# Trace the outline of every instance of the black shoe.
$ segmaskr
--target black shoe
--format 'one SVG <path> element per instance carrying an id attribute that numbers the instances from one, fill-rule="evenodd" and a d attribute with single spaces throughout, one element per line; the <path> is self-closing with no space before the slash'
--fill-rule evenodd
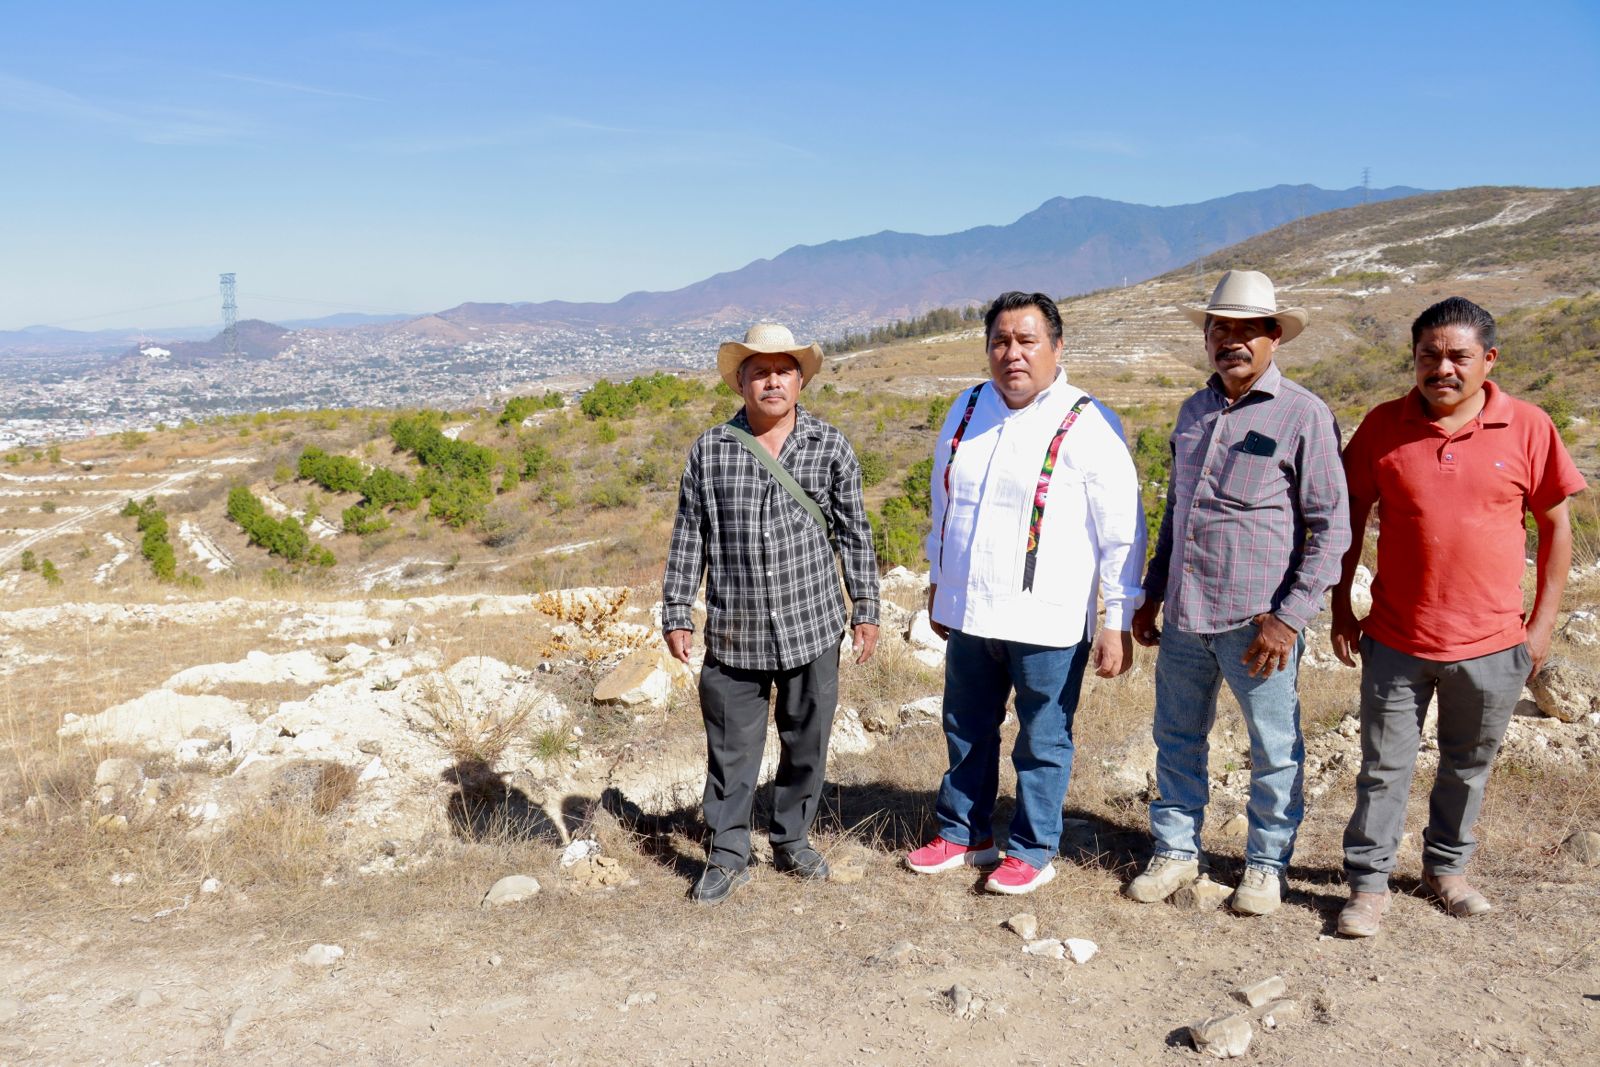
<path id="1" fill-rule="evenodd" d="M 690 890 L 690 897 L 698 903 L 708 905 L 718 904 L 724 900 L 737 888 L 748 882 L 752 876 L 746 867 L 734 872 L 714 865 L 707 865 L 701 875 Z"/>
<path id="2" fill-rule="evenodd" d="M 806 880 L 826 880 L 830 874 L 830 869 L 824 857 L 815 849 L 809 846 L 804 846 L 791 850 L 774 850 L 774 867 L 778 870 Z"/>

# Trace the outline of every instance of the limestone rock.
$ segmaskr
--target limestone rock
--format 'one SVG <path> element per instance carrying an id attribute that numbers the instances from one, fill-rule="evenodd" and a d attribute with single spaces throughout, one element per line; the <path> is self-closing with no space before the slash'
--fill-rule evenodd
<path id="1" fill-rule="evenodd" d="M 1175 906 L 1189 910 L 1202 911 L 1218 908 L 1231 894 L 1231 888 L 1213 881 L 1207 876 L 1202 876 L 1194 882 L 1179 889 L 1169 898 Z"/>
<path id="2" fill-rule="evenodd" d="M 599 703 L 618 703 L 628 706 L 646 704 L 656 707 L 665 704 L 670 695 L 673 683 L 673 676 L 661 661 L 665 658 L 670 658 L 663 648 L 647 647 L 636 650 L 623 659 L 621 663 L 596 686 L 592 699 Z"/>
<path id="3" fill-rule="evenodd" d="M 919 662 L 928 667 L 937 669 L 943 667 L 944 657 L 943 651 L 923 648 L 913 650 L 912 657 Z"/>
<path id="4" fill-rule="evenodd" d="M 852 707 L 841 707 L 835 716 L 829 740 L 828 750 L 830 755 L 854 755 L 866 753 L 876 747 L 876 742 L 869 734 L 866 726 L 857 710 Z"/>
<path id="5" fill-rule="evenodd" d="M 186 739 L 201 736 L 225 740 L 233 727 L 254 724 L 243 703 L 219 696 L 179 694 L 167 689 L 157 689 L 107 710 L 66 723 L 58 732 L 62 737 L 80 737 L 91 743 L 132 745 L 152 749 L 173 749 Z"/>
<path id="6" fill-rule="evenodd" d="M 518 903 L 531 898 L 539 893 L 540 886 L 537 880 L 531 876 L 523 875 L 511 875 L 502 878 L 495 883 L 484 897 L 481 906 L 492 907 Z"/>
<path id="7" fill-rule="evenodd" d="M 985 999 L 975 995 L 964 985 L 957 983 L 945 992 L 944 996 L 952 1012 L 958 1019 L 969 1020 L 977 1018 L 986 1005 Z"/>
<path id="8" fill-rule="evenodd" d="M 1225 821 L 1220 827 L 1220 831 L 1223 836 L 1229 838 L 1242 838 L 1248 835 L 1248 817 L 1242 813 L 1238 813 Z"/>
<path id="9" fill-rule="evenodd" d="M 134 760 L 123 758 L 108 758 L 100 762 L 96 769 L 94 782 L 98 802 L 104 807 L 133 796 L 140 788 L 144 777 L 142 768 Z"/>
<path id="10" fill-rule="evenodd" d="M 1248 1018 L 1242 1014 L 1220 1017 L 1212 1017 L 1189 1027 L 1191 1039 L 1196 1049 L 1220 1059 L 1241 1057 L 1247 1050 L 1253 1037 L 1253 1028 Z"/>
<path id="11" fill-rule="evenodd" d="M 1067 938 L 1063 942 L 1067 955 L 1078 965 L 1086 963 L 1099 952 L 1099 947 L 1095 942 L 1082 938 Z"/>
<path id="12" fill-rule="evenodd" d="M 893 733 L 900 725 L 900 716 L 887 707 L 879 705 L 868 709 L 861 713 L 861 722 L 864 729 L 871 733 Z"/>
<path id="13" fill-rule="evenodd" d="M 146 987 L 138 991 L 134 999 L 134 1007 L 141 1009 L 148 1009 L 158 1006 L 163 1002 L 163 998 L 159 991 L 153 988 Z"/>
<path id="14" fill-rule="evenodd" d="M 925 610 L 917 612 L 913 617 L 907 635 L 908 642 L 917 648 L 938 652 L 942 658 L 946 648 L 946 642 L 935 633 L 931 625 L 929 613 Z"/>
<path id="15" fill-rule="evenodd" d="M 1007 919 L 1005 925 L 1025 941 L 1031 942 L 1037 939 L 1038 929 L 1038 919 L 1033 913 L 1019 913 Z"/>
<path id="16" fill-rule="evenodd" d="M 1591 672 L 1559 657 L 1552 657 L 1531 681 L 1529 686 L 1539 707 L 1547 716 L 1569 723 L 1578 722 L 1595 709 L 1595 695 L 1600 692 L 1600 679 Z"/>
<path id="17" fill-rule="evenodd" d="M 573 881 L 581 886 L 589 888 L 608 888 L 623 885 L 628 881 L 628 873 L 615 858 L 597 855 L 576 861 L 569 869 L 569 874 Z"/>
<path id="18" fill-rule="evenodd" d="M 1563 843 L 1562 851 L 1578 863 L 1588 867 L 1600 866 L 1600 832 L 1589 830 L 1583 830 L 1572 833 Z"/>
<path id="19" fill-rule="evenodd" d="M 346 954 L 342 946 L 318 943 L 309 947 L 301 958 L 301 962 L 309 966 L 318 967 L 327 967 L 332 965 Z"/>
<path id="20" fill-rule="evenodd" d="M 933 695 L 900 706 L 900 718 L 903 723 L 934 721 L 942 721 L 943 703 L 941 696 Z"/>
<path id="21" fill-rule="evenodd" d="M 1300 1009 L 1297 1001 L 1290 999 L 1280 999 L 1263 1004 L 1256 1012 L 1257 1018 L 1266 1030 L 1275 1030 L 1300 1018 Z"/>
<path id="22" fill-rule="evenodd" d="M 1235 990 L 1235 995 L 1251 1007 L 1257 1008 L 1267 1003 L 1284 997 L 1288 991 L 1285 981 L 1279 976 L 1275 975 L 1256 983 Z"/>
<path id="23" fill-rule="evenodd" d="M 928 584 L 928 574 L 914 572 L 902 566 L 895 566 L 882 576 L 879 587 L 885 592 L 901 592 L 925 594 Z"/>
<path id="24" fill-rule="evenodd" d="M 903 965 L 911 961 L 915 956 L 917 952 L 916 946 L 908 940 L 902 940 L 896 942 L 887 949 L 869 958 L 868 962 L 877 966 L 895 967 Z"/>
<path id="25" fill-rule="evenodd" d="M 1066 951 L 1064 943 L 1057 939 L 1037 939 L 1026 942 L 1022 949 L 1025 954 L 1053 959 L 1065 959 Z"/>

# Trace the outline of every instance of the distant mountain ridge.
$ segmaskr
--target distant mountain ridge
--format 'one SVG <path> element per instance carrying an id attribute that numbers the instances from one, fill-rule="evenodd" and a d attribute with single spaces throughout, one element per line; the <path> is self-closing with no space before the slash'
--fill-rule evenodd
<path id="1" fill-rule="evenodd" d="M 614 302 L 466 303 L 439 313 L 435 318 L 462 325 L 558 322 L 630 325 L 669 325 L 747 321 L 759 316 L 875 321 L 911 316 L 936 307 L 982 303 L 1005 289 L 1023 287 L 1068 296 L 1154 277 L 1216 250 L 1302 217 L 1371 201 L 1392 200 L 1425 192 L 1411 188 L 1325 190 L 1311 185 L 1282 185 L 1187 205 L 1155 207 L 1092 197 L 1054 198 L 1010 224 L 982 226 L 951 234 L 931 236 L 890 231 L 815 245 L 803 245 L 670 292 L 633 292 Z"/>

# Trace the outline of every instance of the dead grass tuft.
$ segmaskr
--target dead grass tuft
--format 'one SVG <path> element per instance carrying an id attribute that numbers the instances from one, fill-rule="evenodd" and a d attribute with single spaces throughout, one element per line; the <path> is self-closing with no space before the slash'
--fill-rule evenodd
<path id="1" fill-rule="evenodd" d="M 508 707 L 490 707 L 474 706 L 454 683 L 443 675 L 423 685 L 420 704 L 421 726 L 458 763 L 480 763 L 490 767 L 495 766 L 511 743 L 521 735 L 536 706 L 534 698 L 526 698 Z"/>

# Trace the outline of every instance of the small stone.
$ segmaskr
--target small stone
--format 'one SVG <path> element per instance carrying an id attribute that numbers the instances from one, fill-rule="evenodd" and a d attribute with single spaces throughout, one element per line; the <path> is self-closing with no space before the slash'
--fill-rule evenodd
<path id="1" fill-rule="evenodd" d="M 100 762 L 96 769 L 94 783 L 99 803 L 109 805 L 133 795 L 139 789 L 144 777 L 142 768 L 135 761 L 125 758 L 108 758 Z"/>
<path id="2" fill-rule="evenodd" d="M 841 862 L 830 865 L 828 881 L 837 884 L 855 884 L 865 880 L 866 868 L 864 864 L 857 862 Z"/>
<path id="3" fill-rule="evenodd" d="M 883 952 L 869 958 L 868 962 L 879 966 L 900 966 L 910 961 L 916 953 L 916 948 L 910 941 L 902 940 L 895 943 Z"/>
<path id="4" fill-rule="evenodd" d="M 346 954 L 342 946 L 317 943 L 308 948 L 301 958 L 301 962 L 311 967 L 326 967 L 331 966 Z"/>
<path id="5" fill-rule="evenodd" d="M 524 875 L 510 875 L 502 878 L 495 883 L 482 900 L 481 905 L 485 907 L 508 905 L 521 902 L 539 894 L 540 886 L 535 877 Z"/>
<path id="6" fill-rule="evenodd" d="M 487 959 L 488 965 L 492 968 L 497 968 L 501 966 L 503 962 L 503 958 L 498 954 L 491 954 Z"/>
<path id="7" fill-rule="evenodd" d="M 110 881 L 113 886 L 120 887 L 130 886 L 138 881 L 139 877 L 138 872 L 115 872 L 110 877 Z"/>
<path id="8" fill-rule="evenodd" d="M 160 1005 L 163 1001 L 162 995 L 155 989 L 146 987 L 138 991 L 134 999 L 134 1007 L 141 1009 L 148 1009 Z"/>
<path id="9" fill-rule="evenodd" d="M 861 714 L 861 722 L 864 730 L 870 733 L 893 733 L 900 725 L 900 717 L 884 705 L 877 705 L 864 710 Z"/>
<path id="10" fill-rule="evenodd" d="M 1596 694 L 1600 692 L 1600 679 L 1584 668 L 1558 657 L 1551 657 L 1529 683 L 1528 687 L 1541 710 L 1548 716 L 1569 723 L 1577 722 L 1595 709 Z"/>
<path id="11" fill-rule="evenodd" d="M 219 880 L 214 877 L 208 877 L 201 882 L 200 891 L 203 894 L 215 894 L 221 891 L 222 886 Z"/>
<path id="12" fill-rule="evenodd" d="M 1298 1019 L 1300 1014 L 1300 1009 L 1297 1001 L 1290 999 L 1279 999 L 1267 1003 L 1259 1007 L 1256 1014 L 1263 1027 L 1268 1030 L 1275 1030 Z"/>
<path id="13" fill-rule="evenodd" d="M 1578 863 L 1588 867 L 1600 866 L 1600 833 L 1590 830 L 1583 830 L 1572 833 L 1563 843 L 1562 851 Z"/>
<path id="14" fill-rule="evenodd" d="M 1234 995 L 1254 1009 L 1262 1005 L 1285 996 L 1288 991 L 1285 981 L 1279 976 L 1273 976 L 1252 985 L 1241 987 L 1234 991 Z"/>
<path id="15" fill-rule="evenodd" d="M 969 1020 L 976 1018 L 982 1011 L 986 1003 L 984 999 L 975 995 L 964 985 L 957 983 L 945 992 L 944 997 L 952 1012 L 958 1019 Z"/>
<path id="16" fill-rule="evenodd" d="M 1086 963 L 1098 953 L 1099 949 L 1098 945 L 1091 940 L 1080 938 L 1066 938 L 1063 943 L 1067 953 L 1075 963 L 1080 965 Z"/>
<path id="17" fill-rule="evenodd" d="M 653 991 L 639 992 L 630 993 L 623 1004 L 618 1009 L 623 1012 L 628 1012 L 634 1008 L 653 1005 L 657 1003 L 658 997 L 657 993 Z"/>
<path id="18" fill-rule="evenodd" d="M 383 752 L 383 746 L 381 741 L 374 739 L 365 739 L 357 742 L 357 750 L 363 754 L 377 756 L 381 756 Z"/>
<path id="19" fill-rule="evenodd" d="M 943 711 L 943 697 L 935 695 L 926 697 L 903 705 L 899 708 L 901 721 L 907 723 L 922 721 L 938 721 L 942 719 Z"/>
<path id="20" fill-rule="evenodd" d="M 1226 820 L 1220 827 L 1220 832 L 1224 837 L 1233 838 L 1242 838 L 1248 835 L 1248 817 L 1242 813 L 1238 813 Z"/>
<path id="21" fill-rule="evenodd" d="M 1023 947 L 1024 953 L 1045 958 L 1061 959 L 1065 958 L 1066 948 L 1062 941 L 1055 939 L 1037 939 L 1027 942 Z"/>
<path id="22" fill-rule="evenodd" d="M 1037 939 L 1038 929 L 1038 919 L 1033 913 L 1019 913 L 1006 920 L 1005 925 L 1025 941 L 1032 941 Z"/>
<path id="23" fill-rule="evenodd" d="M 1190 1026 L 1190 1037 L 1196 1049 L 1219 1059 L 1241 1057 L 1248 1048 L 1253 1037 L 1253 1029 L 1249 1020 L 1243 1013 L 1227 1016 L 1210 1018 Z"/>
<path id="24" fill-rule="evenodd" d="M 598 703 L 618 703 L 628 706 L 643 704 L 658 706 L 665 704 L 672 690 L 673 678 L 663 661 L 666 654 L 665 649 L 652 645 L 634 651 L 624 658 L 612 672 L 599 682 L 593 694 L 593 699 Z"/>
<path id="25" fill-rule="evenodd" d="M 1180 888 L 1169 898 L 1175 906 L 1189 910 L 1201 911 L 1214 909 L 1219 906 L 1230 896 L 1232 891 L 1229 887 L 1214 882 L 1207 876 L 1202 876 L 1194 882 Z"/>

